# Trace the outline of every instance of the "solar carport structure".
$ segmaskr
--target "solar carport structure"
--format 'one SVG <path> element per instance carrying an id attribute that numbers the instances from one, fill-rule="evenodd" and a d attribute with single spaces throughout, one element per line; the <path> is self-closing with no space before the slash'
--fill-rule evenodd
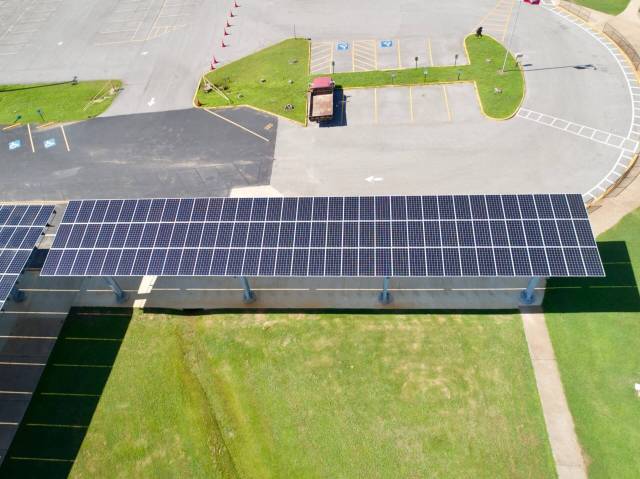
<path id="1" fill-rule="evenodd" d="M 16 284 L 20 275 L 23 271 L 33 250 L 37 245 L 49 220 L 54 212 L 54 207 L 45 205 L 0 205 L 0 311 L 10 296 L 14 301 L 22 301 L 25 295 L 16 288 Z"/>
<path id="2" fill-rule="evenodd" d="M 528 277 L 532 279 L 522 295 L 522 302 L 531 303 L 538 278 L 557 276 L 604 276 L 604 271 L 581 195 L 534 195 L 378 196 L 358 197 L 214 198 L 111 200 L 82 200 L 69 203 L 42 271 L 42 276 L 97 276 L 106 278 L 120 301 L 126 298 L 113 277 L 140 276 L 238 276 L 243 283 L 245 301 L 254 300 L 248 277 L 379 277 L 384 279 L 380 302 L 391 302 L 388 286 L 390 277 Z"/>

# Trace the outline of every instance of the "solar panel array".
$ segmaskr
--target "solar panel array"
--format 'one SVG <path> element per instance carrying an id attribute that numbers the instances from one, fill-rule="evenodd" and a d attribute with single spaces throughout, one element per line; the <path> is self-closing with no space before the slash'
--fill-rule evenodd
<path id="1" fill-rule="evenodd" d="M 602 276 L 604 272 L 581 195 L 462 195 L 452 196 L 225 198 L 113 200 L 70 201 L 41 275 L 60 276 L 264 276 L 295 277 L 318 276 L 336 277 L 397 276 Z"/>
<path id="2" fill-rule="evenodd" d="M 2 205 L 0 209 L 0 310 L 5 302 L 27 262 L 32 251 L 37 244 L 43 231 L 54 210 L 54 206 L 34 205 Z"/>

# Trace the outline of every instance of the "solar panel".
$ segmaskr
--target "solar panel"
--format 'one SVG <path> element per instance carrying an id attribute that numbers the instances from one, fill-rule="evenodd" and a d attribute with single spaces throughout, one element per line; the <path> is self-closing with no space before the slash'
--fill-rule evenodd
<path id="1" fill-rule="evenodd" d="M 42 271 L 43 276 L 132 276 L 151 275 L 174 276 L 324 276 L 329 277 L 374 276 L 466 276 L 603 276 L 604 272 L 581 195 L 539 195 L 489 195 L 245 198 L 211 198 L 71 201 L 68 207 Z"/>
<path id="2" fill-rule="evenodd" d="M 26 265 L 32 251 L 39 241 L 43 231 L 54 211 L 54 207 L 47 205 L 0 205 L 0 310 L 3 306 Z"/>

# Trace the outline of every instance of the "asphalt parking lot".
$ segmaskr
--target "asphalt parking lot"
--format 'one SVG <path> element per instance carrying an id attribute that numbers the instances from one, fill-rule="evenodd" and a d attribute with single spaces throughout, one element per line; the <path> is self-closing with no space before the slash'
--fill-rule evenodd
<path id="1" fill-rule="evenodd" d="M 336 113 L 340 118 L 339 124 L 352 126 L 369 125 L 399 125 L 404 124 L 427 125 L 451 122 L 455 119 L 459 121 L 471 120 L 480 121 L 485 120 L 480 111 L 473 88 L 470 84 L 452 84 L 448 85 L 434 85 L 403 87 L 394 87 L 363 89 L 349 89 L 344 91 L 344 101 L 339 104 Z M 312 123 L 312 127 L 322 128 Z"/>
<path id="2" fill-rule="evenodd" d="M 101 118 L 79 123 L 42 129 L 26 126 L 0 131 L 0 171 L 0 200 L 63 200 L 75 198 L 151 197 L 166 196 L 227 196 L 233 187 L 269 184 L 278 121 L 270 116 L 247 109 L 210 113 L 205 110 L 190 109 L 158 113 Z"/>

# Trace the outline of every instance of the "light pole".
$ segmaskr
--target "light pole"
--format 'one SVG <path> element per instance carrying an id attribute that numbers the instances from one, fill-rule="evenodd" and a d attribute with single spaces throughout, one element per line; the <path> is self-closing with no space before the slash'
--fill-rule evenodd
<path id="1" fill-rule="evenodd" d="M 519 14 L 522 6 L 523 0 L 519 0 L 519 2 L 518 9 L 516 13 L 516 17 L 514 21 L 514 24 L 508 44 L 506 49 L 505 56 L 501 72 L 504 73 L 509 53 L 513 40 L 514 35 L 516 30 L 517 24 L 519 18 Z"/>
<path id="2" fill-rule="evenodd" d="M 415 66 L 416 70 L 418 68 L 418 64 L 419 58 L 418 56 L 415 56 L 414 61 L 415 59 Z"/>
<path id="3" fill-rule="evenodd" d="M 454 57 L 454 67 L 457 66 L 457 61 L 459 56 L 460 55 L 456 53 Z"/>

